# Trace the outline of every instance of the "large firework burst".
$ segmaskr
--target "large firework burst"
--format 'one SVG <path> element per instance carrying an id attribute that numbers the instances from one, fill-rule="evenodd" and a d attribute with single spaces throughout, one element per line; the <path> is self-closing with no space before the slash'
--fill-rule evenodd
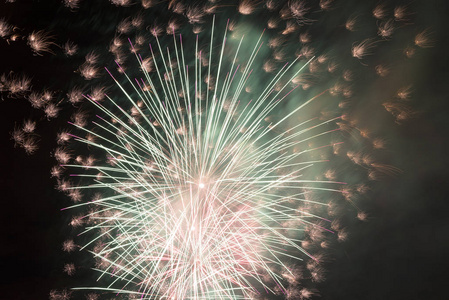
<path id="1" fill-rule="evenodd" d="M 215 59 L 212 41 L 208 58 L 197 49 L 193 65 L 186 64 L 181 37 L 178 43 L 174 34 L 174 49 L 160 54 L 159 63 L 152 52 L 156 76 L 150 76 L 142 65 L 143 60 L 138 57 L 145 79 L 129 82 L 134 89 L 132 95 L 122 88 L 131 109 L 131 115 L 112 99 L 116 112 L 91 99 L 110 120 L 100 116 L 99 133 L 80 127 L 95 139 L 89 140 L 76 136 L 75 139 L 106 152 L 109 165 L 84 164 L 79 167 L 100 172 L 96 175 L 78 175 L 85 177 L 97 176 L 96 184 L 74 187 L 73 190 L 98 189 L 106 195 L 84 204 L 98 208 L 81 219 L 89 218 L 87 231 L 100 230 L 87 245 L 96 244 L 93 253 L 99 261 L 101 273 L 115 278 L 106 290 L 141 294 L 143 298 L 172 299 L 247 299 L 264 291 L 286 290 L 283 283 L 285 277 L 296 276 L 286 264 L 289 259 L 302 260 L 301 253 L 314 259 L 301 245 L 306 227 L 316 227 L 324 231 L 328 225 L 317 225 L 330 222 L 317 215 L 313 206 L 327 206 L 327 198 L 312 200 L 307 196 L 316 191 L 337 191 L 336 181 L 317 180 L 308 171 L 325 159 L 313 159 L 314 149 L 307 143 L 334 131 L 328 127 L 335 119 L 323 121 L 307 119 L 291 127 L 288 121 L 315 98 L 308 100 L 293 98 L 295 108 L 279 120 L 269 121 L 270 114 L 295 94 L 291 82 L 308 64 L 287 64 L 251 98 L 245 91 L 260 48 L 260 41 L 255 45 L 248 58 L 242 61 L 241 40 L 235 50 L 228 49 L 225 34 Z M 233 59 L 225 64 L 222 56 L 226 54 Z M 120 283 L 124 288 L 113 288 Z"/>

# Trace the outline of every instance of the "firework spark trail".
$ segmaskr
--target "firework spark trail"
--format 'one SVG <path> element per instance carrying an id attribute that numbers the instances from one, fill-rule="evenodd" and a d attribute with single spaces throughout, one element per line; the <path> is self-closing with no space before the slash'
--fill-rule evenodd
<path id="1" fill-rule="evenodd" d="M 90 203 L 75 204 L 72 208 L 93 204 L 100 210 L 90 215 L 97 223 L 87 227 L 83 233 L 100 230 L 100 234 L 86 244 L 84 248 L 103 239 L 102 246 L 92 253 L 106 264 L 100 275 L 115 278 L 107 287 L 99 289 L 122 293 L 139 293 L 143 299 L 247 299 L 263 290 L 273 293 L 273 283 L 286 291 L 282 276 L 271 270 L 278 267 L 287 272 L 291 272 L 284 262 L 288 259 L 300 260 L 311 255 L 301 247 L 298 232 L 304 231 L 304 227 L 285 227 L 292 220 L 313 226 L 320 217 L 302 207 L 309 202 L 305 195 L 313 190 L 338 192 L 339 182 L 310 179 L 306 173 L 316 164 L 326 162 L 309 160 L 306 155 L 315 149 L 306 146 L 306 142 L 334 131 L 325 129 L 334 119 L 318 122 L 308 120 L 270 138 L 274 128 L 285 127 L 286 121 L 317 97 L 305 101 L 280 120 L 268 126 L 263 121 L 281 102 L 287 101 L 295 87 L 289 90 L 290 82 L 307 66 L 310 61 L 295 70 L 295 62 L 284 66 L 272 79 L 256 99 L 247 102 L 243 109 L 242 92 L 251 75 L 251 68 L 260 48 L 262 35 L 255 45 L 244 70 L 239 75 L 237 61 L 243 38 L 239 42 L 229 69 L 223 71 L 223 54 L 227 46 L 225 31 L 218 57 L 215 86 L 202 86 L 201 53 L 196 52 L 193 81 L 185 60 L 181 36 L 178 45 L 174 34 L 175 67 L 167 63 L 173 54 L 168 48 L 165 59 L 158 39 L 160 63 L 151 49 L 157 77 L 152 77 L 142 68 L 146 80 L 134 82 L 125 74 L 136 95 L 131 94 L 111 75 L 122 91 L 124 96 L 138 112 L 137 117 L 131 116 L 111 98 L 107 97 L 120 114 L 90 98 L 93 104 L 114 122 L 109 122 L 103 117 L 95 124 L 105 133 L 101 134 L 80 126 L 76 127 L 98 138 L 98 143 L 76 136 L 75 140 L 106 152 L 112 166 L 87 166 L 101 173 L 101 179 L 90 185 L 73 187 L 73 189 L 110 189 L 114 195 L 98 199 Z M 209 65 L 206 77 L 211 78 L 213 54 L 209 53 Z M 208 90 L 206 100 L 200 100 L 198 96 L 204 89 Z M 276 92 L 274 88 L 285 77 L 289 78 Z M 223 109 L 227 98 L 232 100 L 227 110 Z M 96 177 L 88 174 L 77 174 L 78 177 Z M 312 203 L 326 206 L 325 200 Z M 177 94 L 180 85 L 184 99 Z M 64 165 L 68 167 L 86 168 L 86 166 Z M 303 150 L 294 152 L 293 148 L 299 146 Z M 150 85 L 150 93 L 142 88 Z M 214 35 L 211 31 L 211 51 Z M 142 67 L 143 60 L 136 55 Z M 142 101 L 140 107 L 135 99 Z"/>

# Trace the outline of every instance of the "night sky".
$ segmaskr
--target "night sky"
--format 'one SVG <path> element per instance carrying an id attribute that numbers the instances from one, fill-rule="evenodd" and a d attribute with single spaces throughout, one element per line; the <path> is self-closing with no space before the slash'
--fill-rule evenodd
<path id="1" fill-rule="evenodd" d="M 326 280 L 316 286 L 322 299 L 447 299 L 447 255 L 449 251 L 448 194 L 449 178 L 448 174 L 449 84 L 449 27 L 447 21 L 449 2 L 441 0 L 414 0 L 410 5 L 415 13 L 412 27 L 429 29 L 435 47 L 425 49 L 416 56 L 411 68 L 404 69 L 413 84 L 413 94 L 409 103 L 414 113 L 412 117 L 398 124 L 391 119 L 376 125 L 387 142 L 387 155 L 391 164 L 402 170 L 400 174 L 375 182 L 369 196 L 369 221 L 359 223 L 350 233 L 348 241 L 339 244 L 333 251 L 333 259 L 327 266 Z M 57 119 L 48 121 L 41 111 L 32 108 L 26 100 L 2 92 L 0 104 L 1 140 L 0 156 L 1 222 L 0 299 L 48 299 L 50 290 L 68 288 L 87 282 L 95 277 L 87 270 L 81 269 L 72 278 L 62 272 L 65 263 L 86 260 L 86 254 L 68 254 L 62 251 L 62 242 L 73 233 L 69 225 L 71 214 L 60 210 L 71 203 L 64 194 L 54 189 L 56 181 L 48 175 L 55 159 L 49 155 L 56 145 L 55 135 L 71 116 L 64 108 Z M 14 3 L 0 3 L 0 17 L 20 28 L 20 34 L 25 36 L 33 29 L 47 29 L 59 38 L 67 32 L 69 38 L 78 42 L 81 48 L 91 44 L 99 44 L 107 52 L 107 42 L 114 34 L 114 26 L 104 26 L 112 20 L 119 20 L 135 7 L 117 8 L 106 1 L 96 1 L 90 6 L 83 1 L 79 11 L 70 12 L 57 1 L 17 1 Z M 65 57 L 59 48 L 56 55 L 35 56 L 23 40 L 9 43 L 0 38 L 0 74 L 12 72 L 29 74 L 33 81 L 33 90 L 47 87 L 63 94 L 74 74 L 73 69 L 82 62 L 83 55 L 64 65 Z M 38 121 L 39 149 L 34 155 L 29 156 L 11 140 L 11 131 L 28 117 Z M 70 14 L 74 19 L 72 28 L 64 14 Z M 377 2 L 367 1 L 362 5 L 373 6 Z M 97 13 L 102 6 L 107 7 L 102 13 Z M 400 1 L 385 1 L 391 4 Z"/>

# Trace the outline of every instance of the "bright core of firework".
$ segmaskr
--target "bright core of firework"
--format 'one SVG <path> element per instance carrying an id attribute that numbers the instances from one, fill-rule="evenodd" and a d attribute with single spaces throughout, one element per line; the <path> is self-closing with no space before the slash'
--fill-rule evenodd
<path id="1" fill-rule="evenodd" d="M 92 170 L 76 176 L 82 181 L 93 180 L 91 184 L 82 184 L 73 189 L 86 190 L 101 190 L 102 195 L 87 203 L 75 204 L 73 208 L 83 206 L 96 207 L 85 216 L 88 225 L 83 233 L 92 238 L 82 247 L 92 249 L 101 278 L 112 278 L 106 285 L 94 289 L 133 294 L 143 299 L 251 299 L 258 294 L 285 290 L 285 276 L 294 275 L 288 266 L 291 262 L 311 256 L 301 246 L 305 228 L 312 226 L 325 230 L 322 224 L 329 222 L 315 213 L 328 202 L 309 197 L 311 192 L 339 190 L 339 183 L 330 181 L 315 181 L 310 171 L 316 165 L 325 161 L 312 155 L 316 149 L 309 146 L 309 142 L 332 133 L 334 120 L 307 120 L 291 125 L 289 120 L 313 100 L 294 99 L 294 108 L 276 121 L 267 121 L 289 98 L 295 89 L 292 81 L 307 64 L 288 63 L 251 98 L 245 93 L 246 84 L 251 78 L 253 64 L 261 47 L 261 37 L 250 53 L 249 58 L 243 62 L 242 38 L 236 47 L 227 47 L 226 31 L 219 47 L 213 47 L 213 32 L 207 54 L 200 51 L 197 38 L 193 63 L 187 63 L 188 55 L 184 54 L 182 38 L 174 36 L 174 49 L 162 51 L 158 40 L 159 55 L 151 50 L 155 71 L 152 77 L 143 67 L 144 59 L 136 55 L 145 78 L 134 81 L 126 76 L 129 83 L 121 84 L 116 80 L 128 104 L 109 98 L 108 106 L 91 99 L 103 114 L 93 129 L 74 125 L 93 138 L 85 139 L 79 134 L 74 138 L 107 155 L 107 163 L 87 166 L 70 166 Z"/>

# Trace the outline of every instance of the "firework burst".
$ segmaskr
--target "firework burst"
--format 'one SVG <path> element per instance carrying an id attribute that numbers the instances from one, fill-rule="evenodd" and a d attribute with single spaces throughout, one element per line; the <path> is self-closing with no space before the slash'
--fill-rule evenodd
<path id="1" fill-rule="evenodd" d="M 145 299 L 246 299 L 261 293 L 286 292 L 285 278 L 297 279 L 287 260 L 317 259 L 301 246 L 306 228 L 328 231 L 330 221 L 316 214 L 327 207 L 327 198 L 311 200 L 309 196 L 318 192 L 339 192 L 339 182 L 313 179 L 315 165 L 325 163 L 326 159 L 313 159 L 315 149 L 333 146 L 325 143 L 313 149 L 308 143 L 336 131 L 335 119 L 321 121 L 311 118 L 290 127 L 291 120 L 319 95 L 306 101 L 292 97 L 296 88 L 291 82 L 311 62 L 287 64 L 265 84 L 263 90 L 250 97 L 245 89 L 252 80 L 253 64 L 262 45 L 260 38 L 247 59 L 243 59 L 241 38 L 235 50 L 227 44 L 226 32 L 220 45 L 213 45 L 214 30 L 212 31 L 209 55 L 205 58 L 196 41 L 193 65 L 186 64 L 182 38 L 174 36 L 174 48 L 165 53 L 159 48 L 159 59 L 151 51 L 156 75 L 151 77 L 142 65 L 144 61 L 137 55 L 144 78 L 134 82 L 128 77 L 131 93 L 116 80 L 129 104 L 110 99 L 110 109 L 91 98 L 92 103 L 106 116 L 99 118 L 96 131 L 75 125 L 84 132 L 96 136 L 94 142 L 73 134 L 76 140 L 106 153 L 108 165 L 83 164 L 79 167 L 99 174 L 78 174 L 77 177 L 95 177 L 95 183 L 71 188 L 65 191 L 100 190 L 105 195 L 88 203 L 76 204 L 71 208 L 83 206 L 96 208 L 82 219 L 88 219 L 85 233 L 98 232 L 83 248 L 95 244 L 93 253 L 98 262 L 100 277 L 113 277 L 112 282 L 105 289 L 113 292 L 138 294 Z M 269 121 L 270 115 L 288 100 L 296 102 L 293 110 L 278 121 Z M 224 53 L 233 59 L 224 63 Z M 216 56 L 212 53 L 214 48 L 220 49 Z M 124 106 L 129 106 L 131 113 L 125 111 Z M 206 59 L 207 67 L 201 64 Z"/>

